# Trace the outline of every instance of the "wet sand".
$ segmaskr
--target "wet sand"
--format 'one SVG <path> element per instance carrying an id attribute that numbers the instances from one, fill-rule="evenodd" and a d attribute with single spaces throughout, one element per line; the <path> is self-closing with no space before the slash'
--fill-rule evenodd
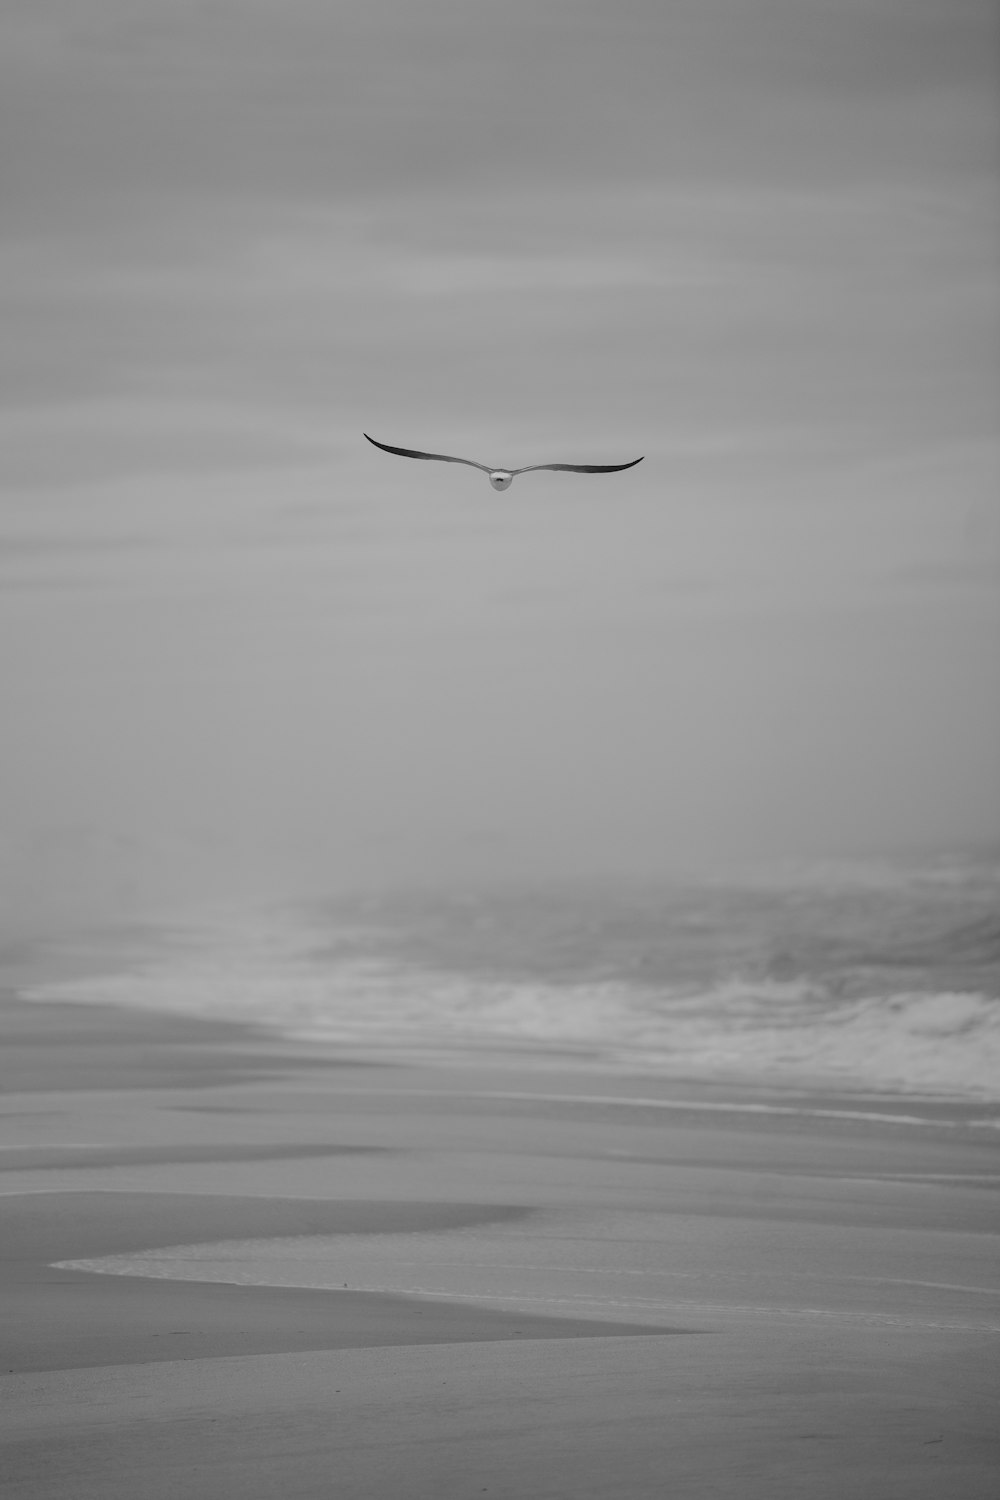
<path id="1" fill-rule="evenodd" d="M 995 1400 L 1000 1304 L 997 1132 L 937 1124 L 929 1102 L 824 1098 L 821 1113 L 801 1113 L 795 1096 L 544 1068 L 514 1056 L 457 1060 L 382 1058 L 282 1042 L 250 1029 L 77 1006 L 29 1006 L 0 1003 L 0 1215 L 4 1495 L 28 1500 L 154 1497 L 612 1496 L 969 1497 L 996 1493 L 1000 1446 Z M 922 1126 L 857 1117 L 915 1113 L 931 1122 Z"/>

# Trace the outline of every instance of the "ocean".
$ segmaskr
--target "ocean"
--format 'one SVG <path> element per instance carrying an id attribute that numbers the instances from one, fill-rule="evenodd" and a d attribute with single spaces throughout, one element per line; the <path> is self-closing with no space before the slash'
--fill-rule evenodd
<path id="1" fill-rule="evenodd" d="M 529 1067 L 596 1068 L 648 1076 L 932 1096 L 986 1103 L 1000 1098 L 1000 857 L 789 865 L 733 875 L 680 880 L 518 884 L 444 891 L 427 888 L 242 907 L 222 906 L 121 931 L 65 939 L 57 976 L 23 983 L 21 993 L 30 1000 L 112 1004 L 263 1023 L 294 1039 L 432 1055 L 501 1049 Z"/>

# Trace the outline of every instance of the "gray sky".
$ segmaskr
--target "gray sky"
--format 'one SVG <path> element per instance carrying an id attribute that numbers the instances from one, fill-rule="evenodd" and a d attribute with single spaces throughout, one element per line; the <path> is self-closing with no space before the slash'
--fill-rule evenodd
<path id="1" fill-rule="evenodd" d="M 173 898 L 185 890 L 301 889 L 417 876 L 652 870 L 724 857 L 956 842 L 1000 833 L 1000 514 L 998 510 L 997 23 L 989 0 L 434 0 L 6 0 L 0 19 L 0 693 L 1 890 L 15 913 Z M 646 460 L 623 476 L 527 475 L 500 496 L 472 469 L 396 461 L 364 444 L 360 433 L 499 463 Z"/>

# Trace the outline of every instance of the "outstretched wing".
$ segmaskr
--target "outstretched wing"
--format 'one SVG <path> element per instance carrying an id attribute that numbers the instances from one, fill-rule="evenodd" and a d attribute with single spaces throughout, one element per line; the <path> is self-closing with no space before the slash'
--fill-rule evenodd
<path id="1" fill-rule="evenodd" d="M 559 463 L 537 464 L 513 470 L 514 475 L 536 470 L 550 470 L 587 473 L 602 473 L 622 471 L 630 468 L 643 461 L 641 457 L 627 463 L 616 465 L 586 465 Z"/>
<path id="2" fill-rule="evenodd" d="M 487 473 L 493 472 L 489 467 L 471 460 L 443 454 L 426 452 L 388 445 L 377 441 L 364 432 L 367 440 L 375 446 L 389 453 L 414 459 L 427 460 L 434 460 L 464 464 L 475 467 Z"/>

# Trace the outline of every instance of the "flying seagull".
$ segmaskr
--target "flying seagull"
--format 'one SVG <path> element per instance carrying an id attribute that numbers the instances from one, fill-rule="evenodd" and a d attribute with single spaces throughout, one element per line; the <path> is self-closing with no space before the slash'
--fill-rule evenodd
<path id="1" fill-rule="evenodd" d="M 366 439 L 375 446 L 389 453 L 413 459 L 430 460 L 467 464 L 487 473 L 494 490 L 507 490 L 516 475 L 535 470 L 552 470 L 585 473 L 604 473 L 621 471 L 632 467 L 641 462 L 642 457 L 624 464 L 610 465 L 594 465 L 557 463 L 537 464 L 515 469 L 491 468 L 475 461 L 443 454 L 426 452 L 388 445 L 379 442 L 365 433 Z"/>

